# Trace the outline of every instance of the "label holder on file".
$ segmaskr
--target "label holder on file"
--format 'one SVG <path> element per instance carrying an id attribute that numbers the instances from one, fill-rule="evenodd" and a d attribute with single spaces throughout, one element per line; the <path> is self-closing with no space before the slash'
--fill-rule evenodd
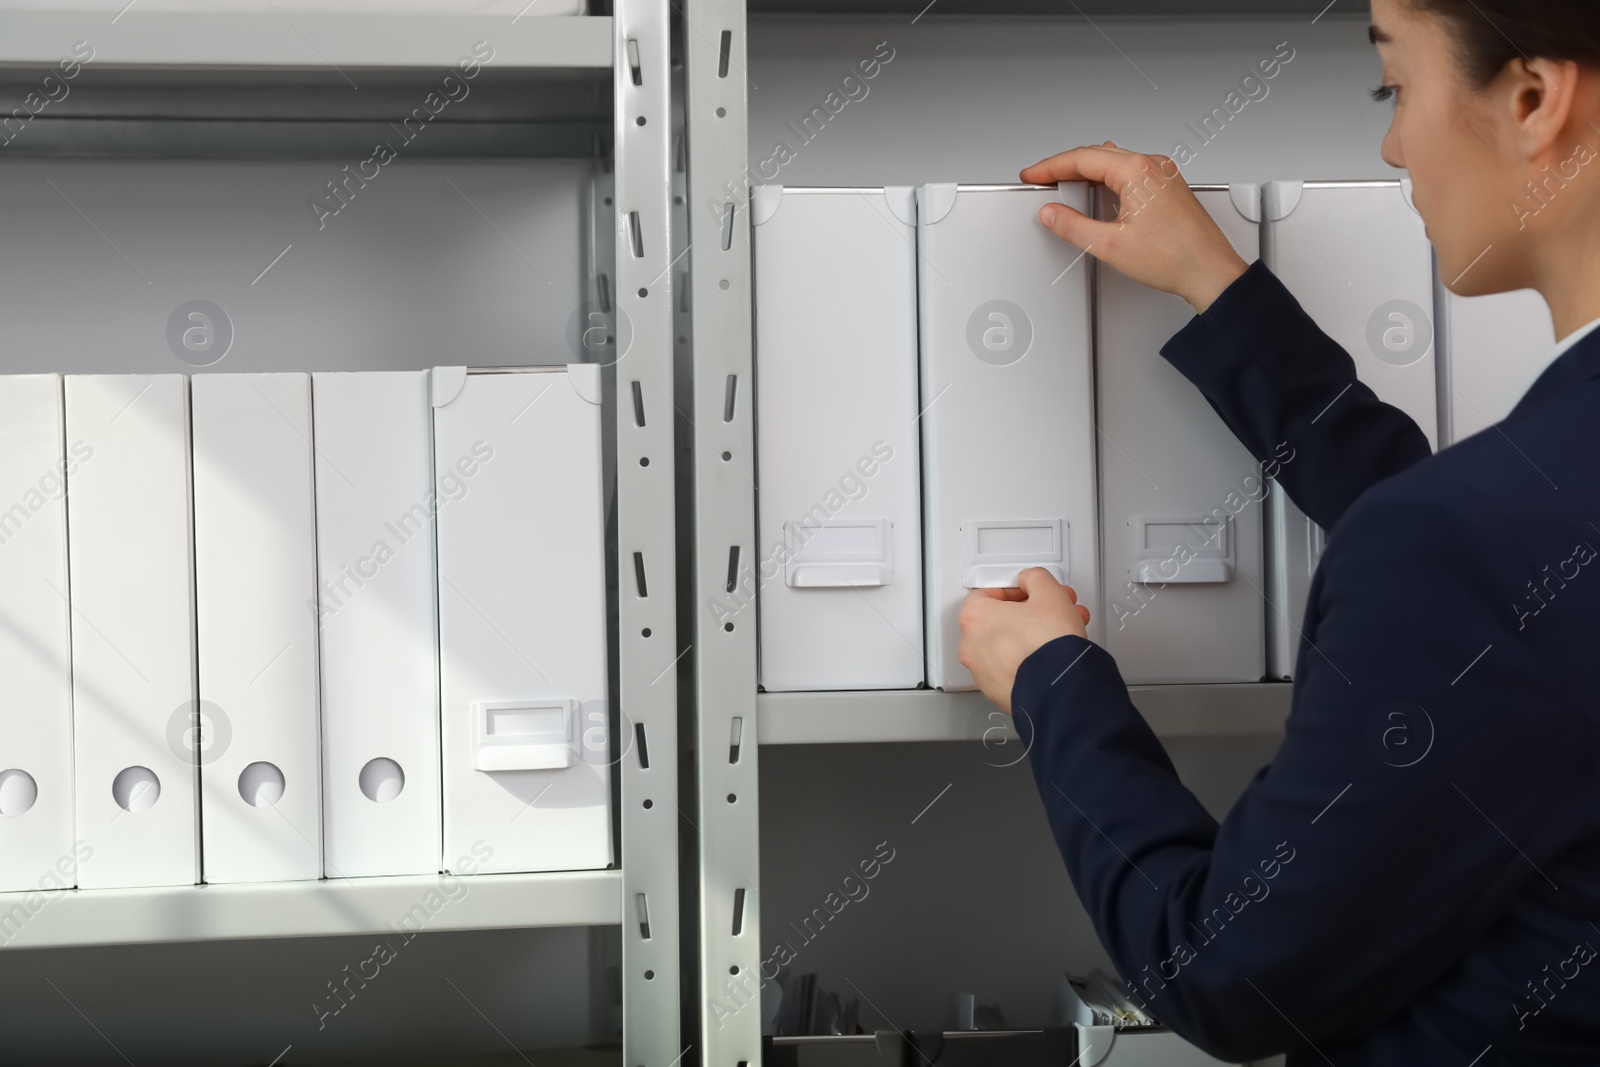
<path id="1" fill-rule="evenodd" d="M 1136 581 L 1142 584 L 1218 584 L 1230 582 L 1234 575 L 1234 558 L 1232 546 L 1232 518 L 1225 518 L 1219 523 L 1212 517 L 1163 517 L 1136 517 L 1132 520 L 1139 554 L 1135 572 Z M 1188 548 L 1188 560 L 1180 559 L 1178 549 L 1180 545 Z"/>
<path id="2" fill-rule="evenodd" d="M 863 519 L 859 520 L 836 520 L 814 523 L 804 520 L 792 520 L 783 524 L 790 558 L 785 562 L 785 585 L 790 588 L 850 588 L 883 587 L 891 585 L 893 574 L 891 523 L 888 519 Z"/>
<path id="3" fill-rule="evenodd" d="M 1045 569 L 1059 582 L 1067 584 L 1069 570 L 1067 543 L 1068 524 L 1060 519 L 1036 520 L 969 520 L 961 525 L 963 569 L 963 586 L 968 589 L 997 588 L 1016 588 L 1021 571 L 1037 567 Z"/>
<path id="4" fill-rule="evenodd" d="M 489 772 L 565 769 L 577 763 L 573 735 L 578 716 L 578 701 L 557 698 L 514 701 L 478 701 L 471 704 L 474 737 L 473 762 L 475 770 Z"/>

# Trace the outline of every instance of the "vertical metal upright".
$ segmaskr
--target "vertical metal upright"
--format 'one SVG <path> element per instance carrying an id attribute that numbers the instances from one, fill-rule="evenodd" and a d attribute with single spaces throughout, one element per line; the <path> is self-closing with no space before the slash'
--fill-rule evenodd
<path id="1" fill-rule="evenodd" d="M 708 1067 L 758 1065 L 761 1061 L 759 840 L 756 708 L 755 475 L 753 420 L 751 251 L 747 157 L 746 9 L 743 0 L 684 0 L 691 304 L 693 319 L 693 474 L 695 647 L 700 954 L 698 984 L 702 1061 Z"/>
<path id="2" fill-rule="evenodd" d="M 676 561 L 674 472 L 673 289 L 670 268 L 670 24 L 667 0 L 614 0 L 614 199 L 617 418 L 616 427 L 620 699 L 619 731 L 623 898 L 623 968 L 624 1060 L 627 1067 L 669 1067 L 681 1058 L 678 844 Z"/>

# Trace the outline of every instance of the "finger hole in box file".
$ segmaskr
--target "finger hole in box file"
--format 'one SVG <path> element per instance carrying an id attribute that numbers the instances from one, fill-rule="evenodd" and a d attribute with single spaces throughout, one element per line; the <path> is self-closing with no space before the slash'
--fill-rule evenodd
<path id="1" fill-rule="evenodd" d="M 386 757 L 377 757 L 365 764 L 359 774 L 359 785 L 364 797 L 375 803 L 387 803 L 397 798 L 404 789 L 405 781 L 404 771 L 398 762 Z"/>
<path id="2" fill-rule="evenodd" d="M 29 811 L 36 803 L 38 791 L 35 779 L 27 772 L 18 768 L 12 768 L 0 771 L 0 816 L 17 817 Z"/>
<path id="3" fill-rule="evenodd" d="M 158 801 L 160 794 L 159 778 L 149 769 L 139 765 L 123 769 L 114 779 L 112 785 L 113 798 L 124 811 L 135 814 L 148 810 Z"/>
<path id="4" fill-rule="evenodd" d="M 275 806 L 284 794 L 286 784 L 284 776 L 279 768 L 268 762 L 260 761 L 248 765 L 241 773 L 238 785 L 240 796 L 253 807 Z"/>

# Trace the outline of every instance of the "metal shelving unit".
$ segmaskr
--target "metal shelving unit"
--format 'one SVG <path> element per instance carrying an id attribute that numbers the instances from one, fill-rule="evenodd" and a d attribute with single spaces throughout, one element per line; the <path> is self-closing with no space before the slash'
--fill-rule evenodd
<path id="1" fill-rule="evenodd" d="M 607 406 L 628 409 L 614 419 L 618 595 L 617 679 L 620 870 L 466 877 L 466 891 L 432 917 L 428 929 L 456 930 L 620 924 L 622 934 L 623 1054 L 628 1064 L 668 1067 L 679 1060 L 678 816 L 675 536 L 661 516 L 674 510 L 673 280 L 670 272 L 669 19 L 667 0 L 615 0 L 613 15 L 551 18 L 326 14 L 13 11 L 0 15 L 0 85 L 27 86 L 82 40 L 94 50 L 71 94 L 42 116 L 10 152 L 38 157 L 197 159 L 341 158 L 348 146 L 370 147 L 409 77 L 454 68 L 466 42 L 491 41 L 495 60 L 477 87 L 496 86 L 486 121 L 447 123 L 420 155 L 610 158 L 612 193 L 602 210 L 615 245 L 614 275 L 603 284 L 606 305 L 631 326 L 632 341 L 608 376 Z M 27 915 L 4 947 L 25 948 L 364 934 L 384 930 L 440 885 L 440 876 L 13 895 L 0 896 L 0 916 Z M 82 92 L 90 85 L 135 88 L 127 97 Z"/>
<path id="2" fill-rule="evenodd" d="M 736 589 L 755 556 L 751 255 L 747 163 L 746 17 L 743 0 L 684 0 L 691 309 L 693 318 L 693 583 L 687 592 L 695 606 L 694 663 L 697 730 L 699 970 L 695 1001 L 701 1037 L 700 1063 L 710 1065 L 761 1064 L 760 1005 L 722 1019 L 714 991 L 726 977 L 747 988 L 745 1002 L 759 999 L 759 833 L 756 684 L 756 625 L 753 608 L 724 619 L 713 609 L 717 599 Z"/>
<path id="3" fill-rule="evenodd" d="M 1009 717 L 998 711 L 980 692 L 911 691 L 759 694 L 756 699 L 758 742 L 763 745 L 953 741 L 995 744 L 1017 738 Z M 1288 713 L 1292 686 L 1287 683 L 1137 686 L 1128 690 L 1134 703 L 1158 736 L 1166 739 L 1194 737 L 1261 737 L 1281 734 Z"/>
<path id="4" fill-rule="evenodd" d="M 687 55 L 687 138 L 693 327 L 693 570 L 695 710 L 698 751 L 698 1005 L 701 1062 L 718 1067 L 744 1067 L 761 1062 L 760 1011 L 742 1006 L 759 1002 L 760 909 L 759 746 L 942 741 L 993 744 L 1016 739 L 1009 721 L 979 694 L 918 691 L 758 694 L 754 609 L 732 593 L 754 587 L 756 484 L 753 455 L 750 185 L 746 62 L 748 15 L 904 16 L 912 25 L 932 8 L 939 15 L 1131 15 L 1216 18 L 1301 14 L 1261 0 L 1217 0 L 1203 5 L 1166 0 L 1106 0 L 1067 6 L 1020 0 L 992 4 L 949 0 L 936 7 L 925 0 L 685 0 L 681 15 Z M 1290 712 L 1292 685 L 1265 683 L 1133 687 L 1129 695 L 1158 736 L 1165 739 L 1278 737 Z M 1304 5 L 1308 25 L 1328 11 L 1323 1 Z"/>

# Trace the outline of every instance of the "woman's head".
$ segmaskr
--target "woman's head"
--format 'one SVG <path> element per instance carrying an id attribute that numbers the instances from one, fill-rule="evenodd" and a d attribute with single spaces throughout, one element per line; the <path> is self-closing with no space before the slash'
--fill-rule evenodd
<path id="1" fill-rule="evenodd" d="M 1473 295 L 1548 284 L 1550 273 L 1584 249 L 1600 247 L 1600 7 L 1591 0 L 1373 0 L 1373 37 L 1385 62 L 1382 98 L 1393 97 L 1397 114 L 1383 147 L 1385 161 L 1410 171 L 1415 198 L 1439 255 L 1441 276 L 1458 293 Z"/>

